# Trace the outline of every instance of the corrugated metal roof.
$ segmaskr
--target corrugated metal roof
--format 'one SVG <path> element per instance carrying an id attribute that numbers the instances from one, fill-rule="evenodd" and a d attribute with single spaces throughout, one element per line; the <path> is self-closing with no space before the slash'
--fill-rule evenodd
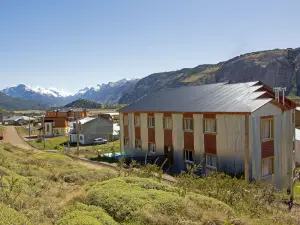
<path id="1" fill-rule="evenodd" d="M 272 100 L 271 98 L 257 99 L 257 98 L 265 93 L 265 91 L 256 91 L 262 87 L 262 85 L 258 85 L 258 82 L 248 82 L 246 83 L 235 83 L 231 84 L 225 83 L 218 83 L 214 84 L 170 89 L 166 89 L 153 94 L 151 94 L 119 110 L 121 112 L 147 112 L 151 111 L 160 112 L 252 112 L 264 105 Z"/>
<path id="2" fill-rule="evenodd" d="M 97 118 L 90 117 L 86 117 L 86 118 L 81 119 L 78 121 L 82 124 L 84 124 Z"/>

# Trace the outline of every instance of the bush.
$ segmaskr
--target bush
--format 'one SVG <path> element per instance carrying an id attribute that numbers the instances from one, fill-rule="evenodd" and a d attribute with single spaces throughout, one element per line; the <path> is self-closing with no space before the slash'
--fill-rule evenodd
<path id="1" fill-rule="evenodd" d="M 233 212 L 231 208 L 225 204 L 214 199 L 198 195 L 197 194 L 191 195 L 191 198 L 183 198 L 177 193 L 177 189 L 168 185 L 162 184 L 151 179 L 145 178 L 128 177 L 124 178 L 117 178 L 98 183 L 88 188 L 85 196 L 81 197 L 81 201 L 88 205 L 92 205 L 101 207 L 107 211 L 117 222 L 121 223 L 148 224 L 176 224 L 194 222 L 201 220 L 206 221 L 207 219 L 214 221 L 225 221 Z M 203 212 L 217 212 L 219 213 L 211 213 L 208 219 L 205 216 Z"/>
<path id="2" fill-rule="evenodd" d="M 88 206 L 84 204 L 80 203 L 73 203 L 64 209 L 64 212 L 62 213 L 62 217 L 57 223 L 57 224 L 64 225 L 103 225 L 101 224 L 110 225 L 115 225 L 117 224 L 102 208 L 94 206 Z"/>
<path id="3" fill-rule="evenodd" d="M 30 221 L 26 218 L 26 216 L 5 205 L 1 203 L 0 204 L 0 225 L 17 224 L 22 224 L 31 225 Z"/>

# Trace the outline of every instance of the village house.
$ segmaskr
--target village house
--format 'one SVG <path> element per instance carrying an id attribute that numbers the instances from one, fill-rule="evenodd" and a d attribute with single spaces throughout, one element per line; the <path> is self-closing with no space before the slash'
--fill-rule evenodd
<path id="1" fill-rule="evenodd" d="M 76 118 L 80 119 L 88 116 L 88 114 L 87 110 L 83 109 L 71 109 L 73 110 L 68 109 L 65 109 L 61 110 L 47 111 L 46 114 L 44 122 L 45 131 L 45 135 L 46 137 L 59 136 L 67 135 L 70 131 L 69 122 L 76 120 Z"/>
<path id="2" fill-rule="evenodd" d="M 12 125 L 19 126 L 24 125 L 35 122 L 36 120 L 35 118 L 26 116 L 20 116 L 14 115 L 16 116 L 13 116 L 6 118 L 3 119 L 3 124 L 8 125 Z"/>
<path id="3" fill-rule="evenodd" d="M 112 117 L 109 115 L 100 115 L 96 118 L 92 117 L 87 117 L 82 119 L 78 121 L 78 131 L 76 128 L 76 123 L 73 123 L 73 127 L 70 132 L 69 136 L 69 140 L 72 144 L 73 143 L 77 142 L 77 130 L 79 133 L 79 143 L 83 145 L 88 145 L 93 144 L 94 139 L 98 138 L 102 138 L 107 140 L 109 141 L 113 141 L 114 139 L 114 126 Z"/>
<path id="4" fill-rule="evenodd" d="M 250 82 L 246 83 L 221 83 L 164 90 L 147 96 L 119 110 L 120 114 L 121 150 L 126 156 L 134 157 L 152 155 L 167 157 L 173 165 L 173 170 L 179 172 L 185 169 L 187 164 L 203 164 L 206 169 L 213 169 L 235 175 L 243 175 L 246 180 L 271 183 L 280 188 L 289 186 L 294 168 L 294 156 L 295 110 L 296 106 L 293 102 L 280 96 L 276 98 L 272 89 L 260 82 Z"/>

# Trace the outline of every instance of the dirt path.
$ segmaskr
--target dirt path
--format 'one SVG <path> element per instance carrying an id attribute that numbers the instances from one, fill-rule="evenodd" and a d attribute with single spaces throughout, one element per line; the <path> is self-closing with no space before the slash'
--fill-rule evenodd
<path id="1" fill-rule="evenodd" d="M 10 144 L 19 148 L 30 150 L 34 150 L 36 152 L 41 152 L 40 150 L 36 149 L 35 149 L 31 146 L 26 143 L 19 135 L 16 130 L 15 127 L 11 126 L 6 126 L 4 129 L 4 137 L 3 142 L 6 143 L 10 143 Z"/>
<path id="2" fill-rule="evenodd" d="M 44 151 L 33 148 L 33 147 L 26 143 L 22 137 L 20 137 L 15 128 L 16 127 L 11 126 L 7 126 L 4 130 L 4 143 L 9 143 L 19 148 L 30 150 L 32 150 L 37 153 L 45 153 Z M 79 164 L 91 169 L 104 169 L 117 170 L 117 168 L 113 168 L 112 166 L 99 163 L 95 163 L 84 160 L 77 158 L 72 157 L 74 161 L 75 161 Z M 176 182 L 175 178 L 166 174 L 163 175 L 163 180 L 170 182 Z"/>

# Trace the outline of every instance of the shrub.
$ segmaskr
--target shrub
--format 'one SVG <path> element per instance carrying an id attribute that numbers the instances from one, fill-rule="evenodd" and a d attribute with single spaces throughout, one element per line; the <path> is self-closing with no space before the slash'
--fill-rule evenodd
<path id="1" fill-rule="evenodd" d="M 22 224 L 31 225 L 30 221 L 26 218 L 26 216 L 21 213 L 20 213 L 9 207 L 1 203 L 0 204 L 0 225 L 15 224 Z"/>
<path id="2" fill-rule="evenodd" d="M 102 208 L 94 206 L 88 206 L 84 204 L 80 203 L 75 203 L 69 206 L 64 210 L 62 218 L 56 224 L 63 225 L 105 225 L 115 225 L 119 224 L 115 222 Z"/>
<path id="3" fill-rule="evenodd" d="M 122 222 L 129 223 L 133 222 L 136 224 L 177 224 L 191 222 L 195 222 L 202 218 L 203 220 L 201 212 L 210 212 L 218 210 L 218 213 L 213 216 L 210 215 L 212 221 L 218 221 L 220 217 L 222 221 L 226 220 L 232 213 L 232 209 L 225 204 L 214 199 L 195 194 L 190 198 L 182 198 L 177 192 L 176 188 L 158 182 L 148 178 L 127 177 L 123 178 L 117 178 L 98 183 L 88 188 L 85 196 L 80 199 L 86 204 L 101 207 L 107 211 L 117 222 L 122 223 Z M 191 210 L 200 212 L 198 214 L 191 213 Z M 190 201 L 196 195 L 196 200 Z"/>

